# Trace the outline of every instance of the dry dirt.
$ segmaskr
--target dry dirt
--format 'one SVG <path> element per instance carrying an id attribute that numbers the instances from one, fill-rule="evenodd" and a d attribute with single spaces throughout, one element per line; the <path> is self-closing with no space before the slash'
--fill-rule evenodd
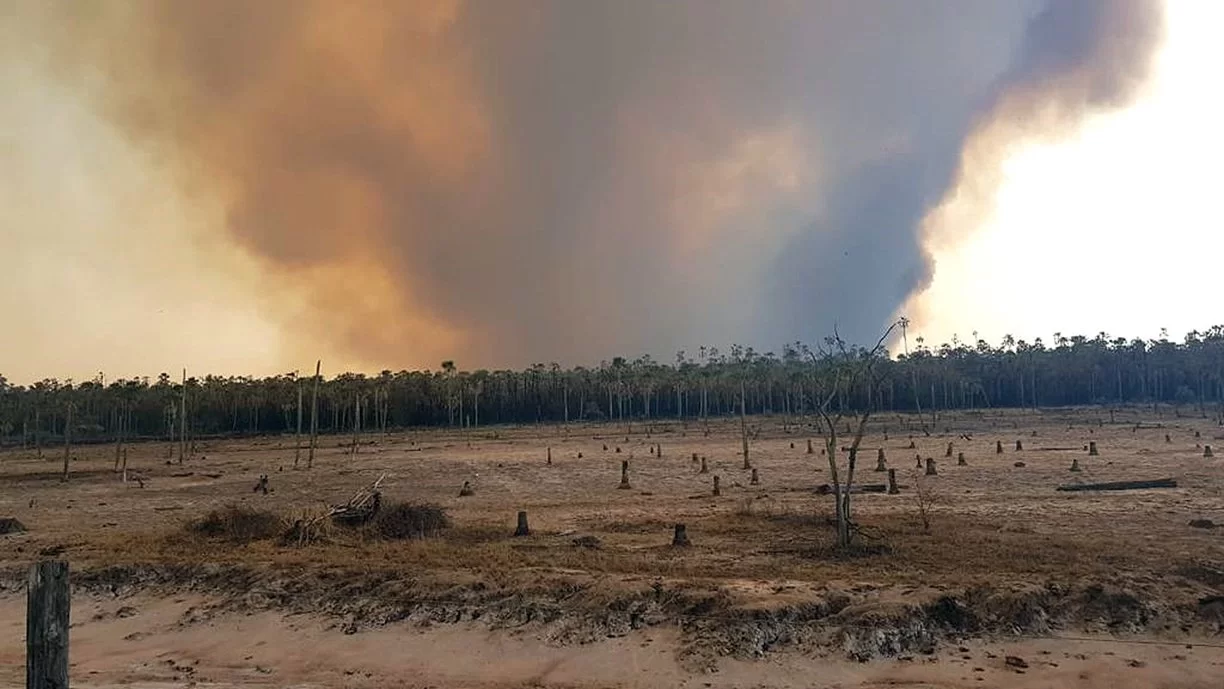
<path id="1" fill-rule="evenodd" d="M 28 530 L 0 537 L 0 686 L 20 686 L 25 566 L 52 556 L 71 562 L 74 584 L 73 679 L 76 686 L 611 687 L 615 686 L 810 687 L 1215 687 L 1224 653 L 1224 555 L 1220 530 L 1189 527 L 1198 518 L 1224 525 L 1224 459 L 1203 459 L 1202 444 L 1224 445 L 1224 428 L 1190 410 L 1128 408 L 1114 414 L 1098 409 L 943 414 L 925 435 L 914 417 L 878 416 L 862 446 L 858 482 L 878 482 L 875 447 L 883 447 L 903 486 L 902 495 L 856 495 L 860 548 L 848 555 L 832 549 L 831 498 L 814 493 L 830 476 L 815 430 L 777 418 L 755 418 L 751 457 L 760 485 L 742 468 L 737 422 L 636 424 L 510 427 L 368 436 L 353 457 L 348 438 L 324 437 L 313 470 L 295 470 L 293 437 L 203 441 L 185 463 L 166 463 L 166 442 L 134 445 L 128 463 L 145 483 L 122 483 L 113 473 L 114 447 L 75 447 L 69 482 L 59 481 L 60 449 L 0 453 L 0 517 L 16 517 Z M 240 543 L 206 538 L 184 528 L 188 521 L 230 504 L 274 512 L 290 521 L 340 502 L 383 475 L 383 498 L 441 504 L 454 524 L 441 538 L 391 542 L 336 528 L 321 542 L 295 548 L 271 539 Z M 1062 483 L 1175 478 L 1178 488 L 1123 492 L 1056 492 Z M 923 477 L 914 471 L 916 455 L 937 460 L 939 476 Z M 692 547 L 670 548 L 672 526 L 686 523 Z M 512 538 L 517 510 L 528 511 L 533 535 Z M 930 531 L 919 519 L 919 489 L 932 499 Z M 632 489 L 618 490 L 621 460 L 629 460 Z M 261 473 L 269 475 L 270 494 L 252 492 Z M 692 453 L 707 457 L 710 473 L 701 475 Z M 949 441 L 969 466 L 944 456 Z M 722 478 L 722 496 L 711 495 L 712 476 Z M 458 497 L 463 481 L 471 481 L 475 495 Z M 1027 668 L 1006 665 L 1008 655 L 1024 658 Z M 1101 456 L 1088 457 L 1088 442 L 1096 441 Z"/>

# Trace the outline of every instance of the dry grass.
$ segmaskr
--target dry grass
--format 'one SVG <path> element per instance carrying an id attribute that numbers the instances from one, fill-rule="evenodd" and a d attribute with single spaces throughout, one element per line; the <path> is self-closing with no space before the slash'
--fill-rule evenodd
<path id="1" fill-rule="evenodd" d="M 1195 562 L 1224 563 L 1224 548 L 1215 532 L 1187 527 L 1192 518 L 1224 522 L 1224 467 L 1194 449 L 1194 432 L 1218 433 L 1206 420 L 1170 417 L 1157 419 L 1144 410 L 1127 410 L 1115 425 L 1098 425 L 1096 409 L 945 415 L 930 438 L 914 432 L 917 454 L 942 456 L 949 441 L 968 456 L 969 466 L 942 465 L 938 477 L 923 478 L 940 499 L 925 531 L 911 477 L 901 496 L 861 495 L 853 499 L 862 547 L 850 555 L 832 549 L 831 498 L 815 495 L 813 487 L 829 480 L 826 459 L 805 454 L 807 433 L 764 418 L 752 451 L 763 484 L 752 487 L 740 466 L 738 424 L 713 422 L 709 437 L 698 427 L 656 422 L 649 437 L 637 424 L 626 442 L 624 426 L 586 425 L 498 429 L 485 435 L 437 431 L 398 435 L 364 446 L 356 458 L 325 443 L 312 471 L 292 471 L 292 440 L 276 437 L 214 442 L 201 449 L 209 457 L 166 468 L 159 444 L 133 445 L 131 462 L 149 477 L 143 489 L 121 483 L 106 468 L 114 461 L 107 448 L 83 448 L 68 485 L 44 479 L 45 462 L 10 452 L 0 462 L 0 509 L 31 527 L 21 542 L 27 548 L 63 547 L 75 565 L 221 563 L 251 566 L 370 568 L 415 575 L 504 577 L 524 572 L 598 576 L 629 581 L 650 578 L 712 582 L 800 580 L 956 585 L 1004 579 L 1045 581 L 1130 574 L 1161 578 Z M 381 518 L 360 528 L 341 528 L 315 518 L 385 473 L 388 503 Z M 1121 480 L 1161 476 L 1177 477 L 1179 489 L 1095 494 L 1056 493 L 1057 484 L 1079 480 Z M 907 416 L 877 418 L 864 445 L 885 447 L 903 471 L 912 459 Z M 691 454 L 709 457 L 710 471 L 723 477 L 723 497 L 710 496 L 708 475 L 698 475 Z M 512 539 L 516 511 L 529 511 L 533 536 Z M 621 458 L 631 453 L 633 490 L 617 490 Z M 685 522 L 693 547 L 671 549 L 672 527 Z M 270 495 L 250 494 L 252 476 L 270 475 Z M 1102 456 L 1042 448 L 1082 446 L 1095 439 Z M 575 548 L 575 538 L 598 537 L 601 548 Z M 659 441 L 667 448 L 663 459 L 651 457 L 647 448 Z M 475 496 L 456 497 L 464 480 L 476 487 Z M 1084 473 L 1068 473 L 1071 457 L 1079 456 Z M 313 529 L 281 539 L 299 521 Z M 14 551 L 0 562 L 16 565 L 25 555 Z M 196 530 L 183 531 L 182 520 L 195 517 Z M 1011 450 L 1017 437 L 1025 439 L 1025 453 Z M 553 465 L 544 462 L 544 447 L 553 447 Z M 1005 454 L 994 454 L 995 440 L 1003 441 Z"/>

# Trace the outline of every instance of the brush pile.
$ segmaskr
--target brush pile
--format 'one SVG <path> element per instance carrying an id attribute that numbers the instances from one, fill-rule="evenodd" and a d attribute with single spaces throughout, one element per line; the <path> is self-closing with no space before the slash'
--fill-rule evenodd
<path id="1" fill-rule="evenodd" d="M 354 527 L 366 524 L 377 515 L 381 506 L 381 495 L 378 489 L 385 477 L 384 473 L 379 479 L 369 486 L 358 490 L 349 501 L 342 505 L 332 506 L 329 515 L 333 522 L 340 525 Z"/>

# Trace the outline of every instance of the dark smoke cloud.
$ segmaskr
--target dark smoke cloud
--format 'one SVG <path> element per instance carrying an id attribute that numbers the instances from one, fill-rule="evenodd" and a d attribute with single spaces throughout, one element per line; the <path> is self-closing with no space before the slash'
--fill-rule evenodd
<path id="1" fill-rule="evenodd" d="M 736 341 L 764 346 L 822 336 L 837 322 L 849 338 L 867 340 L 931 274 L 919 231 L 922 219 L 953 185 L 967 136 L 1018 93 L 1031 103 L 1057 101 L 1068 113 L 1122 103 L 1140 80 L 1159 33 L 1156 2 L 1093 0 L 1058 2 L 802 2 L 557 0 L 372 2 L 222 1 L 71 5 L 49 23 L 65 79 L 101 69 L 95 95 L 113 122 L 157 155 L 186 190 L 227 210 L 217 241 L 237 242 L 265 263 L 270 305 L 293 302 L 287 326 L 375 365 L 433 365 L 440 356 L 475 365 L 516 365 L 543 360 L 587 362 L 610 356 Z"/>

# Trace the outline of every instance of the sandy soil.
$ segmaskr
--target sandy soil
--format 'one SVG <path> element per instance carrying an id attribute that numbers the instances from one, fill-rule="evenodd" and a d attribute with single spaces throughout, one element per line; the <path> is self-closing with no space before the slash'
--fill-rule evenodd
<path id="1" fill-rule="evenodd" d="M 16 584 L 28 562 L 52 556 L 68 559 L 80 575 L 145 567 L 234 568 L 259 581 L 258 601 L 241 593 L 255 584 L 165 580 L 159 586 L 83 587 L 76 592 L 73 637 L 74 683 L 80 686 L 465 686 L 1218 687 L 1219 652 L 1224 553 L 1218 530 L 1189 528 L 1192 518 L 1224 523 L 1224 467 L 1201 454 L 1224 430 L 1189 410 L 1119 410 L 1079 410 L 942 415 L 926 436 L 913 417 L 879 416 L 864 443 L 858 481 L 877 482 L 875 448 L 882 447 L 906 486 L 900 496 L 862 495 L 855 504 L 866 550 L 852 558 L 830 548 L 829 501 L 812 490 L 829 479 L 826 459 L 805 449 L 811 430 L 779 418 L 757 418 L 751 457 L 762 485 L 749 485 L 735 423 L 687 424 L 582 425 L 416 432 L 366 439 L 354 457 L 345 438 L 324 438 L 313 470 L 295 470 L 292 437 L 205 441 L 188 462 L 167 464 L 165 442 L 133 446 L 128 463 L 145 483 L 121 483 L 113 473 L 114 447 L 76 447 L 67 484 L 58 481 L 60 454 L 0 453 L 0 516 L 17 517 L 30 531 L 0 537 L 0 565 L 8 579 L 0 592 L 0 685 L 19 686 L 24 599 Z M 1009 620 L 992 618 L 973 642 L 943 637 L 933 649 L 883 651 L 868 663 L 852 662 L 828 637 L 803 632 L 811 607 L 846 598 L 828 618 L 865 624 L 848 613 L 917 604 L 943 596 L 978 600 L 967 591 L 1078 590 L 1096 586 L 1121 592 L 1102 606 L 1079 596 L 1073 610 L 1046 593 L 1051 623 L 1036 624 L 1051 641 L 1007 632 Z M 386 498 L 437 503 L 449 510 L 455 528 L 438 540 L 387 543 L 347 537 L 302 548 L 208 541 L 183 529 L 186 522 L 231 502 L 292 517 L 317 512 L 383 475 Z M 610 608 L 665 590 L 704 600 L 679 616 L 660 604 L 657 618 L 610 633 L 607 619 L 583 625 L 584 634 L 558 635 L 555 620 L 491 624 L 470 614 L 495 588 L 502 613 L 515 591 L 541 594 L 573 584 L 573 606 Z M 462 612 L 444 625 L 377 609 L 374 602 L 411 595 L 415 611 L 425 590 L 438 605 L 462 598 Z M 1060 483 L 1175 477 L 1176 489 L 1102 493 L 1055 492 Z M 735 636 L 757 612 L 801 630 L 748 643 Z M 667 546 L 674 522 L 686 523 L 694 547 L 678 550 Z M 509 538 L 519 509 L 529 511 L 533 536 Z M 928 479 L 914 471 L 916 456 L 935 458 L 940 475 Z M 918 491 L 933 500 L 931 529 L 920 525 Z M 276 577 L 296 577 L 295 597 L 267 595 L 268 588 L 284 588 Z M 570 597 L 557 595 L 546 601 L 563 622 Z M 629 460 L 632 490 L 618 490 L 621 460 Z M 734 618 L 737 631 L 714 635 L 720 615 Z M 269 474 L 272 494 L 251 492 L 259 474 Z M 1022 673 L 1004 664 L 1007 654 L 1027 659 Z M 598 538 L 598 548 L 575 547 L 578 535 Z M 944 457 L 949 441 L 969 466 Z M 700 474 L 692 454 L 707 457 L 710 473 Z M 457 497 L 465 479 L 477 489 L 474 497 Z M 722 496 L 711 496 L 712 475 L 722 478 Z M 693 646 L 717 646 L 692 663 Z M 1083 451 L 1094 440 L 1101 456 Z M 1075 458 L 1084 471 L 1067 471 Z"/>

